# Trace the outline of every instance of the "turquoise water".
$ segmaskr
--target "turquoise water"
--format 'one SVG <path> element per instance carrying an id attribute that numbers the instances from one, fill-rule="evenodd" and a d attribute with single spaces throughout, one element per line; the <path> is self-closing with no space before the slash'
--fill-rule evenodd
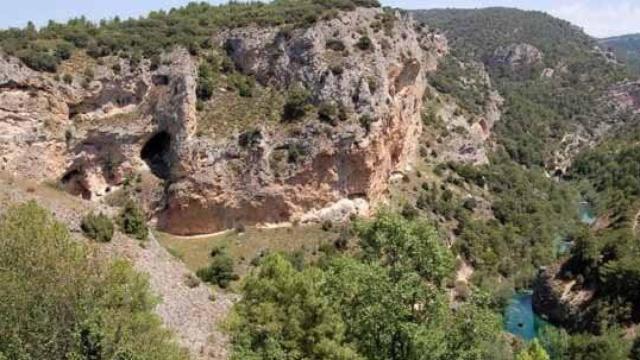
<path id="1" fill-rule="evenodd" d="M 511 298 L 505 310 L 504 316 L 505 324 L 505 330 L 512 334 L 517 336 L 526 341 L 529 341 L 535 338 L 542 327 L 545 326 L 545 322 L 534 313 L 532 305 L 532 292 L 530 291 L 518 293 Z"/>
<path id="2" fill-rule="evenodd" d="M 532 291 L 526 291 L 515 294 L 509 301 L 504 313 L 505 330 L 512 334 L 521 338 L 526 341 L 530 341 L 538 336 L 540 330 L 545 326 L 549 326 L 547 323 L 534 313 L 532 302 Z M 595 213 L 592 204 L 582 200 L 578 205 L 578 209 L 580 220 L 585 224 L 590 225 L 594 223 L 596 219 Z M 555 240 L 556 252 L 560 255 L 566 254 L 570 249 L 573 244 L 564 237 L 559 234 Z"/>
<path id="3" fill-rule="evenodd" d="M 596 219 L 596 218 L 593 207 L 590 203 L 585 201 L 581 201 L 579 204 L 578 208 L 580 219 L 584 224 L 590 225 L 594 223 Z"/>
<path id="4" fill-rule="evenodd" d="M 592 204 L 586 201 L 580 201 L 578 204 L 578 211 L 579 217 L 581 222 L 588 225 L 592 225 L 596 220 L 595 213 Z M 554 239 L 556 254 L 558 256 L 566 255 L 570 250 L 573 245 L 573 242 L 568 240 L 565 236 L 559 235 Z"/>

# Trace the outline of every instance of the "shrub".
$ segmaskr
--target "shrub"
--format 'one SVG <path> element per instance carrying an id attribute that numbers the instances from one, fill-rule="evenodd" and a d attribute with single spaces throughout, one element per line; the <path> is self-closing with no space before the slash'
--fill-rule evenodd
<path id="1" fill-rule="evenodd" d="M 150 70 L 153 71 L 157 70 L 161 63 L 161 59 L 160 55 L 156 54 L 157 55 L 152 56 L 150 60 Z"/>
<path id="2" fill-rule="evenodd" d="M 356 45 L 359 49 L 364 51 L 371 50 L 373 46 L 373 42 L 372 41 L 367 35 L 360 37 L 359 41 L 356 44 Z"/>
<path id="3" fill-rule="evenodd" d="M 371 125 L 374 121 L 374 120 L 370 115 L 366 114 L 365 114 L 361 116 L 359 120 L 360 124 L 365 130 L 368 134 L 369 133 L 371 129 Z"/>
<path id="4" fill-rule="evenodd" d="M 298 144 L 293 144 L 288 147 L 287 157 L 287 161 L 292 164 L 295 164 L 299 162 L 301 158 L 308 154 L 307 153 L 306 149 L 302 146 Z"/>
<path id="5" fill-rule="evenodd" d="M 216 248 L 212 253 L 212 259 L 210 265 L 197 271 L 196 275 L 203 281 L 214 284 L 216 284 L 222 288 L 228 287 L 229 283 L 234 280 L 237 280 L 238 278 L 234 271 L 234 266 L 232 257 L 227 253 L 226 249 Z"/>
<path id="6" fill-rule="evenodd" d="M 123 232 L 127 234 L 132 235 L 137 239 L 142 240 L 146 240 L 148 236 L 148 230 L 145 217 L 143 212 L 134 201 L 130 200 L 125 204 L 119 218 L 119 224 Z"/>
<path id="7" fill-rule="evenodd" d="M 199 66 L 198 78 L 197 83 L 196 94 L 199 99 L 203 101 L 209 100 L 213 95 L 215 85 L 214 70 L 207 64 L 203 64 Z"/>
<path id="8" fill-rule="evenodd" d="M 86 79 L 91 81 L 92 80 L 94 79 L 95 75 L 94 70 L 90 68 L 86 68 L 84 72 L 84 75 Z"/>
<path id="9" fill-rule="evenodd" d="M 59 59 L 45 51 L 32 50 L 28 50 L 19 56 L 22 61 L 29 67 L 33 69 L 38 71 L 55 72 L 59 63 Z"/>
<path id="10" fill-rule="evenodd" d="M 413 205 L 409 203 L 405 203 L 403 206 L 401 213 L 403 217 L 410 220 L 414 219 L 419 216 L 419 212 L 417 208 Z"/>
<path id="11" fill-rule="evenodd" d="M 330 102 L 325 102 L 320 105 L 318 109 L 318 116 L 321 121 L 326 122 L 334 126 L 337 125 L 338 113 L 338 109 L 336 105 Z"/>
<path id="12" fill-rule="evenodd" d="M 238 140 L 238 144 L 242 147 L 246 148 L 247 147 L 252 147 L 260 143 L 263 137 L 261 131 L 258 129 L 252 129 L 241 133 Z"/>
<path id="13" fill-rule="evenodd" d="M 81 228 L 83 232 L 88 238 L 101 242 L 108 242 L 112 239 L 114 232 L 114 227 L 111 219 L 107 216 L 101 213 L 96 215 L 92 212 L 86 216 L 82 219 Z"/>
<path id="14" fill-rule="evenodd" d="M 296 120 L 302 118 L 306 114 L 307 106 L 309 103 L 311 95 L 309 91 L 302 86 L 295 86 L 289 93 L 287 100 L 284 106 L 283 113 L 283 120 L 287 121 Z"/>
<path id="15" fill-rule="evenodd" d="M 68 74 L 64 74 L 62 80 L 67 84 L 71 84 L 73 81 L 73 76 L 67 73 Z"/>
<path id="16" fill-rule="evenodd" d="M 339 76 L 343 74 L 344 72 L 344 66 L 341 64 L 334 64 L 330 66 L 330 72 L 336 76 Z"/>
<path id="17" fill-rule="evenodd" d="M 475 198 L 471 197 L 464 200 L 463 205 L 464 208 L 470 211 L 473 211 L 477 206 L 477 201 Z"/>
<path id="18" fill-rule="evenodd" d="M 333 223 L 332 221 L 327 219 L 323 221 L 321 226 L 323 231 L 330 231 L 333 227 Z"/>
<path id="19" fill-rule="evenodd" d="M 156 296 L 152 293 L 145 275 L 137 273 L 127 261 L 96 256 L 84 243 L 74 240 L 65 225 L 56 221 L 52 215 L 34 202 L 4 208 L 0 220 L 0 282 L 2 288 L 0 295 L 0 359 L 146 359 L 185 360 L 189 357 L 175 342 L 173 337 L 153 310 L 157 304 Z"/>
<path id="20" fill-rule="evenodd" d="M 371 93 L 372 94 L 376 93 L 376 92 L 378 88 L 378 83 L 376 78 L 372 76 L 367 77 L 367 81 L 368 87 Z"/>
<path id="21" fill-rule="evenodd" d="M 238 73 L 235 73 L 229 76 L 229 82 L 232 87 L 238 90 L 239 95 L 242 97 L 251 97 L 253 93 L 253 90 L 255 86 L 255 80 L 251 77 L 243 75 Z"/>
<path id="22" fill-rule="evenodd" d="M 58 45 L 55 50 L 55 55 L 58 59 L 62 60 L 66 60 L 70 58 L 72 54 L 73 48 L 73 46 L 68 43 L 65 42 Z"/>
<path id="23" fill-rule="evenodd" d="M 241 223 L 234 225 L 234 229 L 237 234 L 244 234 L 246 231 L 246 226 L 243 224 Z"/>
<path id="24" fill-rule="evenodd" d="M 199 286 L 200 285 L 200 281 L 197 277 L 190 273 L 186 273 L 184 276 L 184 282 L 187 287 L 191 288 L 195 288 Z"/>

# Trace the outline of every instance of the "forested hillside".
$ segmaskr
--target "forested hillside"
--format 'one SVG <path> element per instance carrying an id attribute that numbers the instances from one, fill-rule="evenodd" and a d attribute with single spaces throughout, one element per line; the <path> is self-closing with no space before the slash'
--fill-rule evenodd
<path id="1" fill-rule="evenodd" d="M 598 40 L 600 46 L 615 53 L 618 59 L 626 63 L 631 69 L 637 73 L 640 73 L 640 34 L 633 34 L 629 35 L 625 35 L 601 39 Z"/>
<path id="2" fill-rule="evenodd" d="M 598 42 L 571 24 L 542 13 L 500 8 L 473 10 L 440 10 L 416 11 L 416 16 L 432 26 L 442 29 L 452 45 L 451 61 L 480 62 L 486 67 L 496 88 L 505 99 L 501 121 L 497 124 L 494 136 L 497 146 L 491 164 L 480 168 L 449 166 L 453 171 L 467 181 L 490 188 L 495 220 L 481 221 L 458 215 L 458 249 L 483 273 L 476 273 L 476 283 L 487 282 L 493 273 L 516 278 L 516 286 L 534 277 L 532 268 L 561 265 L 552 286 L 568 292 L 570 298 L 551 310 L 537 304 L 538 310 L 552 314 L 552 320 L 563 323 L 574 334 L 570 339 L 563 330 L 550 336 L 556 341 L 601 344 L 599 358 L 627 359 L 629 349 L 619 337 L 618 327 L 638 322 L 638 300 L 633 289 L 638 280 L 637 270 L 637 169 L 634 155 L 637 151 L 637 108 L 634 104 L 635 92 L 633 69 L 617 62 L 611 54 L 598 48 Z M 434 86 L 455 96 L 474 99 L 468 88 L 456 81 L 457 72 L 447 79 L 435 78 Z M 577 221 L 575 205 L 584 200 L 594 205 L 600 217 L 592 230 Z M 551 347 L 547 347 L 552 359 L 581 358 L 576 350 L 555 344 L 556 354 Z M 571 244 L 569 258 L 561 253 L 553 254 L 559 240 Z M 586 294 L 594 294 L 577 305 L 571 303 Z M 539 207 L 534 195 L 540 196 L 547 209 Z M 546 168 L 546 174 L 561 175 L 555 181 L 542 172 Z M 533 266 L 529 272 L 523 271 L 524 263 Z M 510 261 L 514 261 L 516 271 L 510 270 Z M 585 330 L 589 335 L 576 335 Z"/>
<path id="3" fill-rule="evenodd" d="M 93 247 L 75 242 L 65 225 L 54 219 L 50 213 L 33 202 L 7 208 L 0 217 L 0 287 L 0 359 L 148 359 L 185 360 L 189 358 L 186 352 L 178 346 L 172 334 L 164 328 L 161 321 L 153 312 L 158 300 L 149 288 L 147 277 L 135 271 L 129 263 L 123 260 L 111 260 L 99 258 Z"/>
<path id="4" fill-rule="evenodd" d="M 584 136 L 588 138 L 597 136 L 601 125 L 617 121 L 610 118 L 609 111 L 601 100 L 608 87 L 628 76 L 626 68 L 614 64 L 600 52 L 596 41 L 568 22 L 554 18 L 544 13 L 503 8 L 489 8 L 477 10 L 440 10 L 418 11 L 414 13 L 417 18 L 428 24 L 444 31 L 452 45 L 452 56 L 464 60 L 478 61 L 486 65 L 497 88 L 506 101 L 503 119 L 498 125 L 497 139 L 513 160 L 522 164 L 544 166 L 553 170 L 557 167 L 563 167 L 564 157 L 572 154 L 570 137 Z"/>

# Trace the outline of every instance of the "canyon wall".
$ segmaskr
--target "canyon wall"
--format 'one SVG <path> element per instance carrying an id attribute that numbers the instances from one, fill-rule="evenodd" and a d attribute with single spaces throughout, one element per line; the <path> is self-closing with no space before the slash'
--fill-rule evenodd
<path id="1" fill-rule="evenodd" d="M 153 203 L 146 199 L 145 208 L 156 216 L 160 228 L 176 234 L 210 233 L 242 225 L 296 221 L 342 220 L 354 214 L 364 214 L 386 197 L 389 175 L 406 167 L 415 155 L 422 129 L 421 116 L 427 73 L 436 69 L 439 59 L 448 52 L 444 37 L 414 22 L 409 16 L 376 9 L 357 9 L 303 28 L 271 27 L 263 28 L 251 27 L 224 31 L 214 35 L 211 41 L 223 50 L 239 72 L 255 79 L 261 86 L 285 93 L 302 86 L 310 93 L 309 103 L 317 109 L 326 104 L 340 108 L 341 122 L 329 124 L 316 117 L 274 126 L 259 125 L 227 137 L 199 135 L 196 90 L 199 58 L 179 49 L 162 56 L 160 63 L 152 64 L 148 59 L 136 64 L 114 57 L 76 61 L 91 67 L 91 72 L 70 68 L 68 73 L 48 74 L 34 72 L 8 56 L 0 59 L 0 130 L 3 134 L 0 144 L 0 170 L 43 181 L 59 181 L 68 192 L 96 201 L 122 188 L 137 174 L 147 172 L 155 176 Z M 214 102 L 209 106 L 226 106 Z"/>

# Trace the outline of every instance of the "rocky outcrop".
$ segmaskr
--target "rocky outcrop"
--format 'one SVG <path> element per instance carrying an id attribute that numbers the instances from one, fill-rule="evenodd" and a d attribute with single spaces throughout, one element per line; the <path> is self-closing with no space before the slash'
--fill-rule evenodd
<path id="1" fill-rule="evenodd" d="M 490 67 L 506 66 L 513 70 L 520 70 L 525 68 L 529 68 L 542 62 L 543 58 L 543 54 L 539 49 L 529 44 L 524 43 L 520 44 L 514 44 L 504 47 L 500 47 L 496 49 L 493 55 L 488 62 Z"/>
<path id="2" fill-rule="evenodd" d="M 240 224 L 271 223 L 286 221 L 344 217 L 343 206 L 334 205 L 344 199 L 363 201 L 375 204 L 385 196 L 390 174 L 406 165 L 414 155 L 421 130 L 420 111 L 426 82 L 425 75 L 436 68 L 438 60 L 447 50 L 444 39 L 432 33 L 419 31 L 411 18 L 393 14 L 393 26 L 385 31 L 373 31 L 374 25 L 384 14 L 380 9 L 360 9 L 343 13 L 335 19 L 318 23 L 308 28 L 286 32 L 281 28 L 229 30 L 215 38 L 227 51 L 237 68 L 254 77 L 263 85 L 284 89 L 302 85 L 310 91 L 313 104 L 319 105 L 330 103 L 345 109 L 350 119 L 333 126 L 317 121 L 300 123 L 292 133 L 279 129 L 259 129 L 251 143 L 242 145 L 239 138 L 231 142 L 192 137 L 182 144 L 186 150 L 180 161 L 185 168 L 184 176 L 172 180 L 167 190 L 167 206 L 158 220 L 162 227 L 174 233 L 187 234 L 214 232 Z M 355 212 L 366 211 L 369 206 L 356 205 L 347 207 Z M 368 47 L 360 46 L 359 42 L 369 42 Z M 331 44 L 341 44 L 338 52 Z"/>
<path id="3" fill-rule="evenodd" d="M 504 100 L 493 87 L 491 80 L 483 64 L 474 62 L 468 63 L 458 62 L 462 73 L 474 75 L 472 76 L 460 76 L 458 80 L 467 88 L 483 94 L 483 105 L 478 111 L 473 112 L 463 108 L 462 99 L 438 92 L 435 88 L 429 87 L 429 96 L 427 96 L 424 114 L 426 118 L 426 129 L 422 142 L 424 146 L 421 150 L 423 156 L 427 156 L 431 162 L 461 162 L 474 165 L 488 164 L 488 155 L 493 144 L 492 139 L 494 125 L 501 119 Z"/>
<path id="4" fill-rule="evenodd" d="M 291 29 L 287 27 L 245 28 L 224 31 L 212 39 L 226 52 L 238 70 L 253 77 L 263 86 L 285 93 L 291 88 L 303 86 L 309 91 L 311 103 L 318 108 L 326 104 L 340 109 L 343 119 L 337 124 L 322 122 L 316 117 L 281 126 L 259 126 L 228 138 L 197 135 L 196 87 L 197 59 L 180 49 L 164 55 L 153 67 L 148 60 L 136 65 L 119 58 L 84 59 L 93 76 L 89 79 L 76 74 L 63 79 L 29 70 L 14 59 L 0 59 L 0 144 L 0 168 L 18 175 L 40 180 L 51 179 L 60 180 L 69 192 L 94 200 L 118 189 L 136 173 L 149 172 L 155 175 L 162 198 L 147 204 L 147 209 L 157 211 L 159 227 L 177 234 L 210 233 L 240 225 L 294 221 L 342 220 L 355 213 L 364 214 L 386 195 L 390 174 L 408 164 L 415 154 L 422 128 L 420 118 L 427 73 L 434 70 L 447 49 L 445 38 L 418 25 L 409 17 L 376 9 L 357 9 L 314 24 L 307 28 Z"/>
<path id="5" fill-rule="evenodd" d="M 575 329 L 583 326 L 582 322 L 588 321 L 588 316 L 585 316 L 585 310 L 593 298 L 594 291 L 578 283 L 575 279 L 571 280 L 563 278 L 561 272 L 562 263 L 560 263 L 541 270 L 534 284 L 533 303 L 534 311 L 545 319 L 555 324 Z"/>
<path id="6" fill-rule="evenodd" d="M 609 90 L 608 95 L 609 101 L 618 113 L 627 112 L 634 114 L 640 114 L 640 81 L 625 81 L 614 86 Z"/>
<path id="7" fill-rule="evenodd" d="M 102 59 L 102 64 L 85 64 L 93 74 L 93 79 L 83 79 L 76 75 L 62 80 L 53 76 L 32 71 L 13 58 L 0 59 L 0 130 L 4 135 L 0 143 L 1 169 L 21 176 L 41 180 L 59 180 L 69 192 L 90 199 L 96 199 L 118 188 L 127 177 L 146 168 L 150 159 L 140 156 L 145 144 L 158 134 L 169 134 L 179 140 L 186 139 L 195 127 L 195 62 L 185 50 L 177 50 L 164 56 L 161 66 L 151 71 L 148 61 L 132 67 L 128 61 L 115 58 Z M 173 147 L 160 148 L 161 158 L 172 164 L 178 165 L 179 141 L 173 141 Z M 176 172 L 180 166 L 171 166 Z"/>

